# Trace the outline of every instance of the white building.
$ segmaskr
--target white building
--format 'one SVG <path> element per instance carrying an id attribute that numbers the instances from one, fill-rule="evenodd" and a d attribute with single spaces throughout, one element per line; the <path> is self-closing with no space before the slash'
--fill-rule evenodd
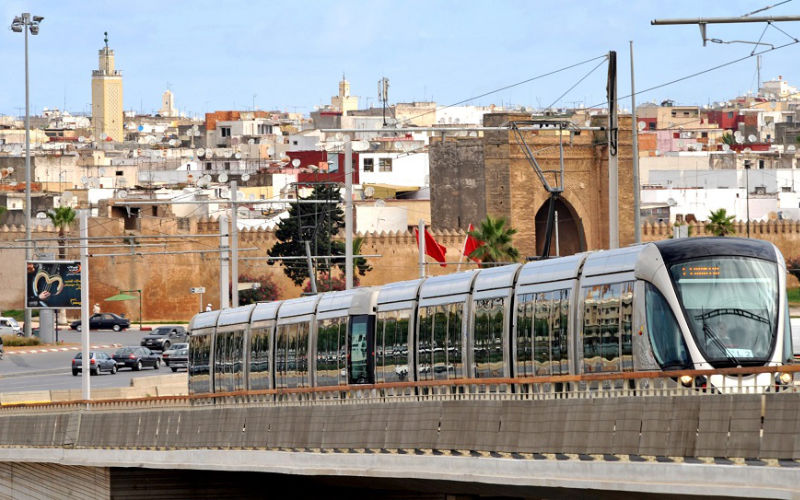
<path id="1" fill-rule="evenodd" d="M 427 152 L 410 153 L 388 152 L 366 152 L 359 153 L 359 177 L 361 185 L 370 184 L 384 184 L 396 186 L 421 187 L 429 185 L 429 156 Z"/>

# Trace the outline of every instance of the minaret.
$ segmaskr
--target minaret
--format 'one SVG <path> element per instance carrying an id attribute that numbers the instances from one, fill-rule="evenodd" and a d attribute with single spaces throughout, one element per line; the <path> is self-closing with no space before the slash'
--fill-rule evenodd
<path id="1" fill-rule="evenodd" d="M 343 73 L 342 79 L 339 83 L 339 95 L 331 98 L 331 105 L 332 107 L 341 111 L 344 116 L 350 111 L 358 109 L 358 96 L 350 96 L 350 84 L 346 79 Z"/>
<path id="2" fill-rule="evenodd" d="M 174 107 L 174 95 L 168 88 L 162 95 L 162 106 L 159 111 L 159 114 L 164 117 L 170 117 L 177 116 L 177 113 Z"/>
<path id="3" fill-rule="evenodd" d="M 98 69 L 92 72 L 92 119 L 95 141 L 102 141 L 109 137 L 114 141 L 124 141 L 123 128 L 123 101 L 122 78 L 121 73 L 115 69 L 114 56 L 114 51 L 108 47 L 108 34 L 104 31 L 104 37 L 105 46 L 99 50 L 99 60 Z"/>

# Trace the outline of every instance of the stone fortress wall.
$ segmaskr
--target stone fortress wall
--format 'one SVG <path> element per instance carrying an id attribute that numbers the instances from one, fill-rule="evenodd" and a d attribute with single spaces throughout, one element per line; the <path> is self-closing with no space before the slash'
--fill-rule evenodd
<path id="1" fill-rule="evenodd" d="M 102 300 L 123 290 L 143 290 L 143 314 L 145 321 L 187 321 L 209 302 L 216 309 L 219 305 L 219 284 L 218 237 L 189 237 L 165 246 L 134 248 L 135 256 L 95 256 L 90 259 L 90 302 L 100 304 L 102 310 L 124 314 L 134 322 L 138 320 L 138 301 L 108 302 Z M 369 233 L 363 235 L 362 253 L 382 255 L 368 260 L 373 270 L 360 279 L 360 285 L 367 286 L 412 279 L 419 277 L 418 256 L 414 233 L 405 231 L 394 233 Z M 20 249 L 0 249 L 3 262 L 0 271 L 0 310 L 21 309 L 24 303 L 24 251 Z M 769 240 L 778 246 L 786 258 L 800 255 L 800 221 L 751 222 L 751 237 Z M 218 222 L 206 219 L 193 219 L 188 226 L 178 227 L 176 219 L 148 218 L 142 220 L 142 229 L 133 236 L 184 234 L 218 234 Z M 286 277 L 279 264 L 268 265 L 265 260 L 241 260 L 239 266 L 240 274 L 270 277 L 279 288 L 281 298 L 299 297 L 302 291 Z M 255 248 L 254 252 L 241 250 L 240 257 L 263 257 L 276 241 L 273 231 L 245 230 L 240 232 L 239 249 Z M 434 237 L 447 248 L 447 262 L 458 263 L 465 237 L 464 231 L 432 230 Z M 121 219 L 91 218 L 89 236 L 118 236 L 126 233 Z M 669 238 L 673 232 L 670 224 L 643 224 L 642 237 L 645 242 Z M 0 246 L 8 246 L 15 240 L 25 238 L 24 228 L 20 226 L 2 226 L 0 230 Z M 456 263 L 442 267 L 428 258 L 427 274 L 432 276 L 456 272 Z M 95 242 L 116 247 L 91 248 L 91 254 L 127 253 L 128 249 L 110 241 Z M 703 223 L 694 223 L 689 225 L 692 237 L 707 236 Z M 174 255 L 137 255 L 153 252 L 203 250 L 209 253 L 189 253 Z M 38 245 L 49 253 L 57 255 L 57 242 L 50 241 Z M 53 231 L 36 231 L 33 238 L 56 239 L 57 233 Z M 190 287 L 205 287 L 207 291 L 202 298 L 189 292 Z M 736 236 L 746 235 L 746 224 L 740 220 L 736 225 Z M 460 270 L 472 269 L 476 266 L 464 258 Z M 68 258 L 78 258 L 77 248 L 69 248 Z M 157 240 L 141 238 L 138 243 L 153 245 Z M 73 228 L 67 237 L 77 237 L 77 228 Z M 78 317 L 78 312 L 73 310 L 69 317 Z M 798 283 L 791 277 L 790 286 Z"/>

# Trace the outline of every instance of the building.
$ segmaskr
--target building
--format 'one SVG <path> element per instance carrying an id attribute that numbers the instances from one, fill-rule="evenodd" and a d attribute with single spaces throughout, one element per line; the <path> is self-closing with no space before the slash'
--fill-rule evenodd
<path id="1" fill-rule="evenodd" d="M 170 90 L 166 90 L 162 95 L 162 105 L 158 113 L 160 115 L 164 117 L 171 117 L 178 116 L 177 111 L 174 106 L 174 98 L 173 94 Z"/>
<path id="2" fill-rule="evenodd" d="M 341 111 L 342 115 L 347 115 L 348 111 L 358 110 L 358 96 L 350 96 L 350 83 L 345 79 L 344 74 L 342 79 L 339 83 L 339 91 L 338 95 L 331 98 L 331 107 L 336 110 Z"/>
<path id="3" fill-rule="evenodd" d="M 123 98 L 122 75 L 115 67 L 115 60 L 114 51 L 108 47 L 108 39 L 106 35 L 105 42 L 105 47 L 99 50 L 99 64 L 98 69 L 92 72 L 92 119 L 95 141 L 104 141 L 108 140 L 119 141 L 124 140 L 123 131 Z"/>

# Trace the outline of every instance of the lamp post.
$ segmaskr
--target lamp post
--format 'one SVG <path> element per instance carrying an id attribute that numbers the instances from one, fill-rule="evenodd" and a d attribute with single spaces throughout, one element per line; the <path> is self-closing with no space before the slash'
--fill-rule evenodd
<path id="1" fill-rule="evenodd" d="M 750 238 L 750 222 L 749 199 L 749 171 L 751 167 L 751 163 L 750 160 L 744 160 L 744 165 L 746 180 L 746 224 L 747 238 Z"/>
<path id="2" fill-rule="evenodd" d="M 33 16 L 29 13 L 22 13 L 21 16 L 16 16 L 13 21 L 10 27 L 13 32 L 24 32 L 25 64 L 25 174 L 25 217 L 26 239 L 26 261 L 31 259 L 31 246 L 32 242 L 31 219 L 31 193 L 30 189 L 31 179 L 30 156 L 30 133 L 29 84 L 28 57 L 28 30 L 33 35 L 37 35 L 39 31 L 39 24 L 44 18 L 41 16 Z M 31 337 L 31 310 L 25 305 L 25 321 L 24 328 L 26 337 Z"/>

